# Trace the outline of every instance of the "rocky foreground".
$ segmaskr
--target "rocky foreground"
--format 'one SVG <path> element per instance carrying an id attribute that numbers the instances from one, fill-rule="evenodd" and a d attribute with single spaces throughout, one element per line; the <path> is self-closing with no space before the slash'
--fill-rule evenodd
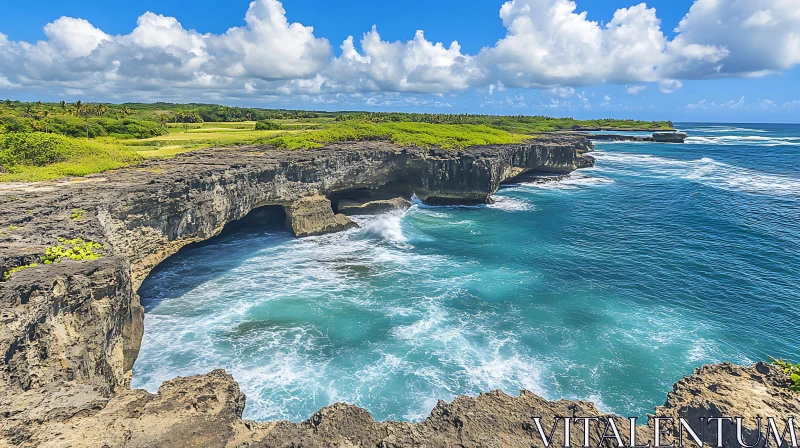
<path id="1" fill-rule="evenodd" d="M 0 446 L 149 447 L 189 446 L 204 447 L 229 446 L 310 447 L 321 446 L 420 447 L 457 446 L 470 447 L 543 446 L 532 417 L 551 423 L 554 416 L 595 416 L 607 420 L 591 403 L 565 401 L 551 402 L 524 391 L 516 398 L 497 392 L 438 404 L 429 418 L 418 424 L 373 421 L 366 411 L 342 404 L 325 408 L 300 425 L 287 422 L 258 423 L 241 420 L 246 401 L 233 378 L 222 371 L 169 381 L 155 395 L 129 387 L 143 332 L 143 311 L 136 291 L 153 268 L 183 247 L 218 235 L 226 225 L 246 217 L 281 218 L 297 237 L 343 230 L 356 226 L 345 214 L 406 207 L 412 194 L 428 204 L 475 204 L 488 202 L 501 183 L 530 172 L 563 174 L 594 164 L 586 137 L 555 136 L 526 144 L 482 147 L 456 151 L 403 148 L 380 142 L 337 144 L 321 150 L 288 152 L 259 147 L 203 151 L 77 180 L 35 184 L 0 185 L 0 275 L 25 265 L 0 284 L 0 414 L 3 418 Z M 709 366 L 676 384 L 659 416 L 744 416 L 751 432 L 757 416 L 781 418 L 800 414 L 800 399 L 785 388 L 786 375 L 774 367 L 761 364 L 753 367 Z M 78 238 L 102 244 L 102 258 L 33 266 L 60 238 Z M 641 442 L 652 438 L 652 431 L 640 426 Z M 595 443 L 601 439 L 602 428 L 596 427 L 590 435 Z M 574 441 L 582 441 L 583 429 L 573 426 Z M 563 435 L 555 434 L 555 446 L 563 446 Z M 631 432 L 621 420 L 620 433 Z"/>

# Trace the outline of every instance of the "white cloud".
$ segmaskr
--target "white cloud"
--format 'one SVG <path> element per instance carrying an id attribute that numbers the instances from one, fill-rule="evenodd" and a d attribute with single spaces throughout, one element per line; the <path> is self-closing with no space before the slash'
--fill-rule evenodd
<path id="1" fill-rule="evenodd" d="M 617 11 L 611 21 L 604 26 L 597 22 L 588 20 L 585 12 L 577 13 L 575 2 L 568 0 L 510 0 L 501 7 L 500 16 L 508 33 L 493 47 L 485 50 L 480 54 L 485 63 L 497 67 L 501 79 L 508 85 L 516 87 L 540 87 L 554 84 L 579 85 L 600 83 L 651 80 L 656 79 L 654 67 L 659 64 L 667 42 L 659 27 L 660 23 L 653 9 L 649 9 L 643 4 Z"/>
<path id="2" fill-rule="evenodd" d="M 44 33 L 49 39 L 49 46 L 71 58 L 87 56 L 93 52 L 102 42 L 111 40 L 110 36 L 95 27 L 85 20 L 66 17 L 63 17 L 53 22 L 48 24 L 44 28 Z M 42 47 L 48 44 L 41 43 Z"/>
<path id="3" fill-rule="evenodd" d="M 647 86 L 641 85 L 635 85 L 626 88 L 626 92 L 630 95 L 637 95 L 643 91 L 646 90 Z"/>
<path id="4" fill-rule="evenodd" d="M 701 78 L 720 76 L 760 76 L 788 69 L 800 63 L 800 2 L 796 0 L 697 0 L 676 29 L 679 33 L 670 46 L 670 51 L 675 52 L 705 54 L 700 60 L 706 61 L 698 66 L 684 65 L 678 61 L 665 68 L 664 73 L 672 77 Z"/>
<path id="5" fill-rule="evenodd" d="M 489 87 L 489 95 L 493 95 L 495 91 L 502 92 L 506 91 L 506 88 L 504 84 L 500 81 L 499 81 L 495 84 L 490 84 Z"/>
<path id="6" fill-rule="evenodd" d="M 246 26 L 229 29 L 224 35 L 207 37 L 208 48 L 215 56 L 215 72 L 234 77 L 253 77 L 266 80 L 309 77 L 315 75 L 325 67 L 331 54 L 331 47 L 327 39 L 314 37 L 313 28 L 297 23 L 288 23 L 282 4 L 276 0 L 258 0 L 251 3 L 245 17 Z"/>
<path id="7" fill-rule="evenodd" d="M 612 98 L 611 96 L 606 94 L 603 98 L 605 102 L 610 102 Z"/>
<path id="8" fill-rule="evenodd" d="M 738 76 L 758 76 L 785 71 L 800 63 L 800 0 L 696 0 L 680 24 L 672 41 L 663 34 L 657 12 L 643 3 L 616 11 L 608 23 L 592 19 L 571 0 L 509 0 L 500 7 L 500 18 L 507 31 L 504 37 L 474 55 L 464 53 L 457 41 L 447 45 L 427 40 L 423 31 L 417 31 L 410 41 L 383 41 L 375 26 L 358 41 L 349 36 L 336 52 L 326 38 L 315 36 L 313 27 L 288 21 L 282 4 L 277 0 L 254 0 L 245 14 L 245 26 L 234 27 L 221 34 L 205 34 L 185 29 L 177 19 L 150 12 L 143 13 L 132 33 L 112 36 L 80 18 L 63 17 L 43 27 L 47 38 L 34 44 L 11 40 L 0 32 L 0 89 L 62 94 L 78 93 L 114 98 L 128 96 L 145 99 L 231 98 L 306 95 L 314 101 L 329 101 L 319 95 L 357 95 L 363 92 L 434 93 L 462 92 L 472 88 L 487 88 L 490 95 L 512 88 L 542 88 L 561 100 L 573 97 L 577 86 L 604 84 L 625 84 L 628 94 L 637 95 L 650 83 L 657 83 L 660 91 L 671 94 L 683 86 L 682 80 Z"/>
<path id="9" fill-rule="evenodd" d="M 550 95 L 559 97 L 563 98 L 567 98 L 572 97 L 575 93 L 575 89 L 571 87 L 559 87 L 553 88 L 548 90 Z"/>
<path id="10" fill-rule="evenodd" d="M 682 81 L 671 79 L 664 79 L 659 82 L 659 88 L 661 92 L 668 94 L 673 93 L 681 88 L 683 85 Z"/>
<path id="11" fill-rule="evenodd" d="M 718 103 L 714 101 L 701 100 L 696 103 L 687 104 L 686 108 L 692 110 L 707 110 L 711 109 L 724 110 L 770 111 L 774 111 L 780 108 L 779 104 L 774 101 L 766 99 L 764 100 L 757 100 L 753 102 L 747 102 L 745 97 L 741 97 L 737 100 L 730 100 Z M 793 108 L 800 107 L 800 101 L 796 101 L 784 103 L 782 106 L 783 109 L 792 110 Z"/>
<path id="12" fill-rule="evenodd" d="M 214 92 L 226 95 L 253 91 L 259 79 L 266 90 L 275 90 L 284 82 L 294 82 L 315 77 L 328 65 L 332 52 L 327 39 L 314 37 L 312 28 L 287 21 L 282 5 L 276 0 L 258 0 L 251 3 L 245 17 L 246 26 L 232 28 L 222 35 L 204 34 L 184 29 L 177 19 L 148 12 L 139 17 L 136 27 L 130 34 L 111 36 L 94 27 L 86 20 L 63 17 L 44 27 L 48 40 L 31 44 L 0 39 L 0 72 L 6 78 L 27 88 L 40 88 L 44 90 L 78 91 L 83 90 L 112 95 L 132 91 L 139 91 L 169 94 L 184 89 L 201 89 L 205 95 Z"/>
<path id="13" fill-rule="evenodd" d="M 356 49 L 352 36 L 348 37 L 341 46 L 342 55 L 334 59 L 326 73 L 342 90 L 412 92 L 428 93 L 465 90 L 476 84 L 483 83 L 488 74 L 486 70 L 476 64 L 474 58 L 462 54 L 458 42 L 452 42 L 448 48 L 441 43 L 434 43 L 425 39 L 423 31 L 417 31 L 413 40 L 406 42 L 393 42 L 383 41 L 378 33 L 377 28 L 373 26 L 372 30 L 364 35 L 360 43 L 362 53 Z"/>

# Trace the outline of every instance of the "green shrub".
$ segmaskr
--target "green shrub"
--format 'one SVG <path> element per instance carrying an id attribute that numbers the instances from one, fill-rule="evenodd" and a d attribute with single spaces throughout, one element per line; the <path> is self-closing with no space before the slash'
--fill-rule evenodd
<path id="1" fill-rule="evenodd" d="M 271 144 L 284 149 L 306 149 L 322 147 L 324 143 L 351 141 L 371 141 L 380 140 L 393 142 L 401 146 L 439 147 L 446 149 L 455 149 L 478 145 L 521 143 L 525 136 L 481 125 L 454 125 L 402 122 L 373 123 L 362 121 L 348 121 L 339 123 L 326 129 L 279 136 L 262 140 L 261 143 Z"/>
<path id="2" fill-rule="evenodd" d="M 8 271 L 5 272 L 0 280 L 0 281 L 4 282 L 9 280 L 12 274 L 13 274 L 27 268 L 38 266 L 38 264 L 36 263 L 32 263 L 28 265 L 25 265 L 13 268 Z"/>
<path id="3" fill-rule="evenodd" d="M 99 258 L 103 255 L 94 251 L 98 249 L 102 249 L 102 245 L 89 241 L 85 241 L 79 238 L 69 240 L 64 238 L 58 238 L 60 244 L 46 249 L 46 253 L 40 258 L 43 264 L 47 265 L 57 263 L 65 259 L 70 259 L 78 261 L 85 260 L 91 260 Z M 37 263 L 33 263 L 10 269 L 4 273 L 0 281 L 4 282 L 9 280 L 11 275 L 23 269 L 34 267 L 40 265 Z"/>
<path id="4" fill-rule="evenodd" d="M 782 368 L 786 373 L 790 375 L 791 380 L 793 384 L 789 386 L 789 390 L 800 392 L 800 364 L 792 364 L 791 362 L 785 361 L 782 359 L 777 359 L 770 357 L 774 364 Z"/>
<path id="5" fill-rule="evenodd" d="M 126 148 L 112 140 L 91 140 L 72 138 L 54 134 L 32 133 L 11 133 L 0 136 L 0 172 L 0 181 L 21 181 L 25 182 L 47 180 L 71 176 L 80 176 L 123 167 L 144 160 L 135 150 Z"/>
<path id="6" fill-rule="evenodd" d="M 94 252 L 95 249 L 101 249 L 102 245 L 92 242 L 85 241 L 79 238 L 70 240 L 59 238 L 61 244 L 47 249 L 45 255 L 41 257 L 43 264 L 51 264 L 59 262 L 66 258 L 78 261 L 96 259 L 102 256 Z"/>
<path id="7" fill-rule="evenodd" d="M 80 220 L 82 219 L 85 212 L 84 210 L 77 209 L 72 211 L 70 218 L 73 220 Z"/>
<path id="8" fill-rule="evenodd" d="M 262 120 L 257 122 L 255 126 L 255 130 L 267 130 L 265 131 L 274 130 L 281 130 L 284 128 L 280 124 L 267 120 Z"/>
<path id="9" fill-rule="evenodd" d="M 67 160 L 69 154 L 75 152 L 77 148 L 74 141 L 58 135 L 38 133 L 22 133 L 14 132 L 0 137 L 0 165 L 7 168 L 16 165 L 42 166 Z"/>

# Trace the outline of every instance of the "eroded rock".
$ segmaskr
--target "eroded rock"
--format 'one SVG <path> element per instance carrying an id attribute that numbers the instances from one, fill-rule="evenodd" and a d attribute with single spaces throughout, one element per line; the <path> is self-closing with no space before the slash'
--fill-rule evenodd
<path id="1" fill-rule="evenodd" d="M 347 200 L 343 200 L 338 203 L 338 211 L 346 215 L 359 215 L 376 214 L 399 210 L 406 210 L 412 206 L 411 201 L 404 198 L 394 198 L 392 199 L 370 200 L 363 201 Z"/>
<path id="2" fill-rule="evenodd" d="M 358 227 L 358 225 L 342 214 L 334 214 L 332 209 L 330 200 L 320 194 L 299 199 L 284 207 L 286 214 L 286 226 L 295 236 L 299 237 L 338 232 Z"/>

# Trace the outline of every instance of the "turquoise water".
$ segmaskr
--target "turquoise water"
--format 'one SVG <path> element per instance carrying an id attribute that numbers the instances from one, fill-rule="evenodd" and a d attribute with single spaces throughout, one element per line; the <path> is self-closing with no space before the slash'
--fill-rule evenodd
<path id="1" fill-rule="evenodd" d="M 688 144 L 598 143 L 596 168 L 577 172 L 564 182 L 540 185 L 522 184 L 502 188 L 491 206 L 451 208 L 416 205 L 407 212 L 362 218 L 362 228 L 341 234 L 295 240 L 279 227 L 237 230 L 175 256 L 146 281 L 140 292 L 147 311 L 142 351 L 134 369 L 134 386 L 155 391 L 164 380 L 225 368 L 236 377 L 247 396 L 246 418 L 303 420 L 325 405 L 344 400 L 368 409 L 376 419 L 421 420 L 439 400 L 498 388 L 515 395 L 524 388 L 550 399 L 566 398 L 594 401 L 602 410 L 642 417 L 663 402 L 673 383 L 702 364 L 723 361 L 752 363 L 769 355 L 800 359 L 800 126 L 677 124 L 692 135 Z"/>

